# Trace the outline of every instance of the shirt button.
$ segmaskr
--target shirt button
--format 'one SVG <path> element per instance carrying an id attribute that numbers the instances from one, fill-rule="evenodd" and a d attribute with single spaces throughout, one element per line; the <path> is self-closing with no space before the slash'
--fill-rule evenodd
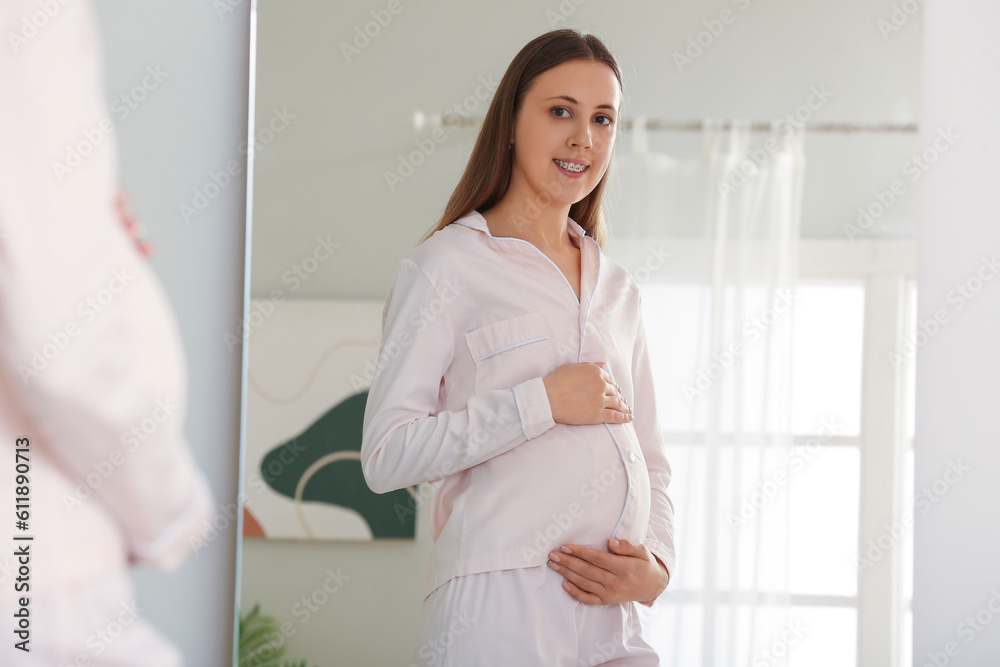
<path id="1" fill-rule="evenodd" d="M 636 455 L 634 451 L 630 451 L 629 454 L 629 458 L 630 462 L 634 463 L 637 459 Z"/>

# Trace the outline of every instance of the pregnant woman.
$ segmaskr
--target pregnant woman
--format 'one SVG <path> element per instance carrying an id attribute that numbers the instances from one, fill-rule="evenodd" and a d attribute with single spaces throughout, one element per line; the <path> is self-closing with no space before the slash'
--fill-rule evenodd
<path id="1" fill-rule="evenodd" d="M 674 567 L 673 505 L 666 492 L 671 475 L 660 431 L 638 284 L 627 271 L 602 253 L 606 233 L 601 204 L 622 98 L 620 69 L 599 39 L 564 28 L 536 37 L 517 54 L 500 82 L 463 175 L 436 227 L 399 261 L 397 275 L 383 309 L 382 343 L 365 411 L 361 459 L 366 482 L 378 494 L 428 481 L 433 488 L 431 511 L 434 545 L 428 566 L 421 632 L 414 660 L 420 664 L 470 666 L 659 665 L 657 654 L 642 638 L 636 604 L 651 605 L 667 586 Z"/>

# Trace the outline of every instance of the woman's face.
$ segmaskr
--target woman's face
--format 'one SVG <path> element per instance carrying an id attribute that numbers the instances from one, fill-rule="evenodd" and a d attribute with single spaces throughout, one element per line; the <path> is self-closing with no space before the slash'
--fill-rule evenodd
<path id="1" fill-rule="evenodd" d="M 603 63 L 572 59 L 549 69 L 536 77 L 526 95 L 515 122 L 513 180 L 524 179 L 529 188 L 542 197 L 550 196 L 554 204 L 569 206 L 581 200 L 591 192 L 603 176 L 609 163 L 615 140 L 620 96 L 618 80 L 610 67 Z M 569 171 L 586 165 L 582 172 Z"/>

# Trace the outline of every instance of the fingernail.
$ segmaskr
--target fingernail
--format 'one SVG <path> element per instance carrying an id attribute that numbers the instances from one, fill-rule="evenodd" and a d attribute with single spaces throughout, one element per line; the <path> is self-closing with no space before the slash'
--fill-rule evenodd
<path id="1" fill-rule="evenodd" d="M 549 557 L 552 561 L 559 562 L 560 562 L 560 557 L 555 553 L 551 553 L 550 552 Z"/>
<path id="2" fill-rule="evenodd" d="M 572 553 L 570 549 L 567 546 L 563 546 L 559 549 L 565 553 L 570 554 Z"/>
<path id="3" fill-rule="evenodd" d="M 617 547 L 618 545 L 619 547 L 619 543 L 617 539 L 613 538 L 610 540 L 611 546 Z"/>

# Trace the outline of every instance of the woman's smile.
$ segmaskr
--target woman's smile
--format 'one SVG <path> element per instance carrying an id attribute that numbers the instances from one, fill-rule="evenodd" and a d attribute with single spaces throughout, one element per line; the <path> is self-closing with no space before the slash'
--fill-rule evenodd
<path id="1" fill-rule="evenodd" d="M 574 161 L 564 161 L 554 158 L 553 162 L 562 173 L 571 178 L 579 178 L 590 168 L 587 164 Z"/>

